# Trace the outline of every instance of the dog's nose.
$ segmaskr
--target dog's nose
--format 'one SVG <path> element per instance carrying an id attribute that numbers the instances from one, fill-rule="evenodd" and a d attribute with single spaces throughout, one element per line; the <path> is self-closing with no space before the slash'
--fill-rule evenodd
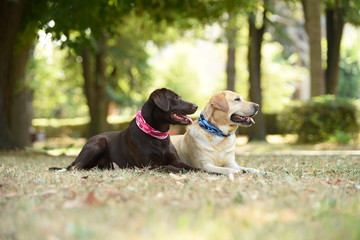
<path id="1" fill-rule="evenodd" d="M 256 112 L 257 111 L 259 110 L 259 104 L 254 104 L 253 106 Z"/>
<path id="2" fill-rule="evenodd" d="M 195 112 L 197 110 L 198 106 L 194 104 L 193 103 L 192 107 L 194 110 Z"/>

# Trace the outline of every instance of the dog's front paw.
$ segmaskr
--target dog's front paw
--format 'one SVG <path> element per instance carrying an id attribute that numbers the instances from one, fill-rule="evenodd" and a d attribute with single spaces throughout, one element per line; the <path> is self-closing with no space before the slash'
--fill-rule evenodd
<path id="1" fill-rule="evenodd" d="M 252 168 L 245 168 L 241 170 L 245 173 L 255 174 L 264 175 L 274 176 L 276 175 L 270 172 L 263 171 Z"/>

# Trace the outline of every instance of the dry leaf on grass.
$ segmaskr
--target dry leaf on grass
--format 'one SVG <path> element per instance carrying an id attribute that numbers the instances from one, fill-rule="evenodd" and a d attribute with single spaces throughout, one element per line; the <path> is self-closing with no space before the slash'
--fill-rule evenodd
<path id="1" fill-rule="evenodd" d="M 298 215 L 297 214 L 294 210 L 288 209 L 284 210 L 283 209 L 280 213 L 280 218 L 281 222 L 287 223 L 288 222 L 293 222 L 297 220 L 298 219 Z"/>
<path id="2" fill-rule="evenodd" d="M 180 181 L 176 181 L 176 185 L 180 187 L 180 188 L 184 187 L 184 183 Z"/>
<path id="3" fill-rule="evenodd" d="M 63 208 L 66 209 L 70 209 L 80 207 L 84 205 L 97 206 L 102 205 L 103 203 L 103 202 L 99 200 L 96 196 L 94 191 L 92 191 L 87 193 L 84 200 L 80 200 L 79 198 L 67 201 L 63 204 Z"/>
<path id="4" fill-rule="evenodd" d="M 180 176 L 172 173 L 170 173 L 169 176 L 173 179 L 175 180 L 176 185 L 180 187 L 181 188 L 183 187 L 185 182 L 188 180 L 187 176 L 183 175 Z"/>
<path id="5" fill-rule="evenodd" d="M 188 179 L 187 176 L 183 175 L 180 176 L 172 173 L 170 173 L 169 176 L 174 179 L 174 180 L 183 182 L 184 181 Z"/>
<path id="6" fill-rule="evenodd" d="M 81 205 L 79 201 L 75 200 L 69 200 L 71 201 L 66 201 L 63 205 L 63 209 L 72 209 L 77 207 L 81 207 L 79 206 Z"/>
<path id="7" fill-rule="evenodd" d="M 313 193 L 317 192 L 316 189 L 312 188 L 307 188 L 307 191 L 311 193 Z"/>
<path id="8" fill-rule="evenodd" d="M 52 189 L 54 190 L 49 190 L 42 192 L 33 194 L 35 195 L 33 196 L 47 196 L 52 195 L 57 193 L 59 191 Z"/>
<path id="9" fill-rule="evenodd" d="M 8 198 L 16 197 L 20 195 L 19 194 L 15 192 L 10 192 L 4 195 L 4 196 Z"/>
<path id="10" fill-rule="evenodd" d="M 341 179 L 337 178 L 338 179 L 330 179 L 326 182 L 331 185 L 335 185 L 341 182 Z"/>
<path id="11" fill-rule="evenodd" d="M 164 197 L 164 193 L 162 192 L 160 192 L 156 194 L 156 198 L 159 199 Z"/>
<path id="12" fill-rule="evenodd" d="M 89 205 L 96 206 L 101 205 L 102 203 L 95 195 L 94 191 L 92 191 L 88 193 L 85 200 L 85 203 Z"/>
<path id="13" fill-rule="evenodd" d="M 231 172 L 228 176 L 228 177 L 230 181 L 234 181 L 234 174 L 232 173 Z"/>

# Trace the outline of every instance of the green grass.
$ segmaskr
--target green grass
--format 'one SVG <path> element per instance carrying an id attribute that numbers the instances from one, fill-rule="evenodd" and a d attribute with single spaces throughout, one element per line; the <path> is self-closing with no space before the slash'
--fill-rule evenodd
<path id="1" fill-rule="evenodd" d="M 348 239 L 360 239 L 360 155 L 303 156 L 299 155 L 270 156 L 272 154 L 247 156 L 241 155 L 237 157 L 239 164 L 273 172 L 276 176 L 259 176 L 248 174 L 235 175 L 233 180 L 227 176 L 212 175 L 203 172 L 199 173 L 170 174 L 153 171 L 140 170 L 96 171 L 51 172 L 46 169 L 52 166 L 65 166 L 73 161 L 73 157 L 55 157 L 27 152 L 0 152 L 0 239 L 184 239 Z"/>

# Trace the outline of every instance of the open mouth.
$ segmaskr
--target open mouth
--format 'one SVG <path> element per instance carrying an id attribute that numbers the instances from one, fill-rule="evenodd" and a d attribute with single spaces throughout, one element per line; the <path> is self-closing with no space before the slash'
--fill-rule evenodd
<path id="1" fill-rule="evenodd" d="M 230 118 L 231 120 L 232 121 L 239 124 L 246 125 L 250 125 L 255 124 L 255 121 L 250 117 L 246 117 L 235 114 L 232 114 Z"/>
<path id="2" fill-rule="evenodd" d="M 174 112 L 172 114 L 171 112 L 170 118 L 176 122 L 177 123 L 183 125 L 188 125 L 193 123 L 193 120 L 189 117 L 183 114 L 178 113 Z"/>

